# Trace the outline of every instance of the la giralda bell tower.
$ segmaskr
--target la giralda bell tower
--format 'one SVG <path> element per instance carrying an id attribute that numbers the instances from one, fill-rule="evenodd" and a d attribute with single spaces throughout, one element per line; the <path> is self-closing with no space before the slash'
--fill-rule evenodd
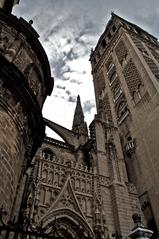
<path id="1" fill-rule="evenodd" d="M 113 124 L 117 128 L 119 135 L 127 171 L 129 181 L 136 185 L 142 210 L 145 216 L 148 226 L 155 231 L 159 228 L 159 206 L 158 202 L 159 194 L 159 102 L 159 45 L 156 38 L 139 27 L 131 23 L 112 13 L 112 16 L 91 55 L 90 59 L 92 67 L 92 71 L 95 93 L 97 108 L 98 113 L 102 111 L 102 117 Z"/>

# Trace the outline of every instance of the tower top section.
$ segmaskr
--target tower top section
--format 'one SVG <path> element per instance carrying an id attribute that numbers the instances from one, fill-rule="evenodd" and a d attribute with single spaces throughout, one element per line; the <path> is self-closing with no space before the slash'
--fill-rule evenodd
<path id="1" fill-rule="evenodd" d="M 92 49 L 90 57 L 90 59 L 93 69 L 97 64 L 99 60 L 103 54 L 109 47 L 111 42 L 115 41 L 115 40 L 121 31 L 121 30 L 130 34 L 131 33 L 136 35 L 141 38 L 143 38 L 148 41 L 149 41 L 153 44 L 158 44 L 157 38 L 152 35 L 143 29 L 136 25 L 124 19 L 112 12 L 111 15 L 111 17 L 107 24 L 105 29 L 98 41 L 97 44 L 94 49 Z"/>
<path id="2" fill-rule="evenodd" d="M 77 101 L 74 115 L 73 124 L 72 128 L 74 132 L 77 131 L 77 130 L 81 124 L 84 124 L 84 116 L 81 104 L 80 98 L 79 94 L 77 97 Z"/>
<path id="3" fill-rule="evenodd" d="M 0 0 L 0 8 L 2 8 L 8 11 L 8 12 L 12 12 L 12 9 L 14 5 L 19 4 L 20 0 Z"/>
<path id="4" fill-rule="evenodd" d="M 87 136 L 88 134 L 86 122 L 84 120 L 84 116 L 81 104 L 80 97 L 78 94 L 77 99 L 77 100 L 74 116 L 72 129 L 75 134 L 81 135 L 85 135 Z"/>

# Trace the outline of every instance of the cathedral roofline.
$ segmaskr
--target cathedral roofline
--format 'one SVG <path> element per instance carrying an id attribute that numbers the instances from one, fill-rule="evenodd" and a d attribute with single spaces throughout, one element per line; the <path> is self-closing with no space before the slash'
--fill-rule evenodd
<path id="1" fill-rule="evenodd" d="M 74 133 L 72 133 L 74 132 L 58 124 L 47 119 L 43 118 L 45 125 L 47 126 L 58 134 L 67 144 L 75 146 L 77 149 L 78 145 L 78 139 L 76 138 Z"/>
<path id="2" fill-rule="evenodd" d="M 155 40 L 157 41 L 158 39 L 154 36 L 142 28 L 135 24 L 121 17 L 113 12 L 111 13 L 112 17 L 116 17 L 122 21 L 134 27 L 139 29 L 147 34 Z"/>
<path id="3" fill-rule="evenodd" d="M 44 143 L 46 143 L 62 148 L 67 149 L 71 151 L 74 151 L 74 146 L 70 144 L 64 142 L 50 137 L 45 136 L 44 141 Z"/>
<path id="4" fill-rule="evenodd" d="M 73 122 L 72 129 L 73 132 L 78 135 L 83 135 L 88 136 L 87 124 L 86 123 L 84 120 L 84 115 L 81 103 L 80 97 L 78 94 L 77 98 L 76 107 L 75 109 Z"/>

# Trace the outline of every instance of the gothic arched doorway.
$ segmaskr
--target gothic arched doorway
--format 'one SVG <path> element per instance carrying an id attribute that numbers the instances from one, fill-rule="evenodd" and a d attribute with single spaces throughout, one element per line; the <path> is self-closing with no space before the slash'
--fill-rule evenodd
<path id="1" fill-rule="evenodd" d="M 70 239 L 84 239 L 88 238 L 89 239 L 94 238 L 94 234 L 91 228 L 84 218 L 80 216 L 80 215 L 69 209 L 60 209 L 52 212 L 45 216 L 42 220 L 44 226 L 48 231 L 52 228 L 53 228 L 55 237 L 59 238 Z"/>

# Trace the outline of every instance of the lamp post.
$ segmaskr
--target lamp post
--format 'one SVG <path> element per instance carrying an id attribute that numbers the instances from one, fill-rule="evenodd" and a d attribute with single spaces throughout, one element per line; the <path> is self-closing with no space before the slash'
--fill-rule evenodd
<path id="1" fill-rule="evenodd" d="M 142 225 L 141 220 L 141 219 L 140 215 L 136 214 L 133 214 L 132 218 L 134 222 L 135 226 L 131 231 L 128 236 L 132 239 L 150 239 L 153 233 L 154 232 L 144 227 L 144 225 Z"/>

